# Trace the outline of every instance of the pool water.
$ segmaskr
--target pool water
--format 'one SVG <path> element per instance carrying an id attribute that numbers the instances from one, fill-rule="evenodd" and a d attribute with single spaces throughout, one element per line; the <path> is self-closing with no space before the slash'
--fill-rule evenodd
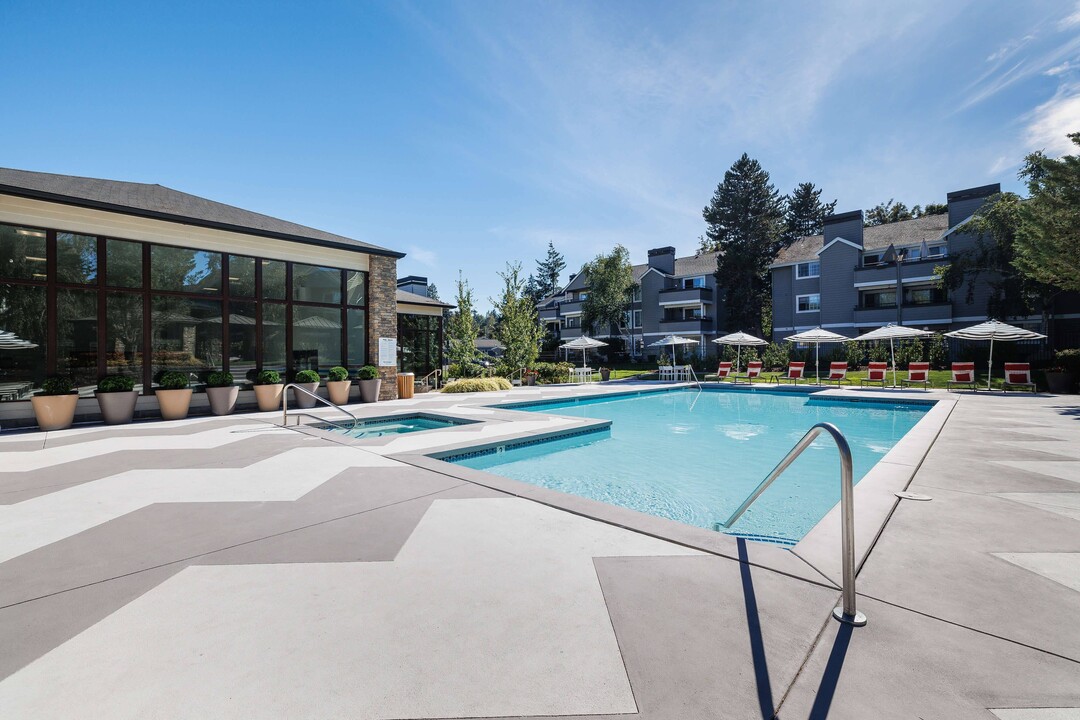
<path id="1" fill-rule="evenodd" d="M 321 429 L 328 430 L 356 438 L 371 438 L 394 434 L 401 434 L 421 431 L 454 427 L 465 423 L 466 421 L 449 420 L 417 415 L 388 418 L 383 418 L 359 423 L 355 428 L 349 431 L 330 425 L 320 426 Z"/>
<path id="2" fill-rule="evenodd" d="M 518 410 L 611 420 L 611 430 L 449 459 L 461 465 L 709 529 L 728 517 L 814 423 L 833 422 L 848 439 L 852 453 L 856 483 L 928 412 L 930 405 L 829 400 L 790 392 L 684 390 L 523 406 Z M 831 438 L 820 436 L 727 532 L 790 545 L 798 541 L 839 501 L 839 454 Z"/>

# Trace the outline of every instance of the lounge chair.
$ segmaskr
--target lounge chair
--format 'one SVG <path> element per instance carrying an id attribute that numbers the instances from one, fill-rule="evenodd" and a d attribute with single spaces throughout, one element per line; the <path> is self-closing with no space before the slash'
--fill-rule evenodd
<path id="1" fill-rule="evenodd" d="M 725 381 L 730 379 L 732 372 L 732 362 L 720 362 L 715 375 L 707 375 L 705 379 L 707 380 Z"/>
<path id="2" fill-rule="evenodd" d="M 1010 387 L 1020 387 L 1029 388 L 1033 394 L 1037 392 L 1036 385 L 1031 379 L 1029 363 L 1005 363 L 1004 367 L 1005 375 L 1005 380 L 1003 385 L 1003 389 L 1006 393 Z"/>
<path id="3" fill-rule="evenodd" d="M 963 387 L 968 387 L 973 390 L 978 391 L 975 373 L 975 362 L 953 362 L 951 368 L 952 377 L 947 383 L 947 390 L 951 390 L 954 386 Z"/>
<path id="4" fill-rule="evenodd" d="M 800 380 L 805 380 L 805 362 L 790 362 L 786 376 L 777 375 L 776 379 L 777 385 L 782 381 L 791 381 L 797 385 Z"/>
<path id="5" fill-rule="evenodd" d="M 736 384 L 743 380 L 745 380 L 748 384 L 752 384 L 752 381 L 760 376 L 763 365 L 762 361 L 753 361 L 748 363 L 747 368 L 747 373 L 744 375 L 736 375 L 732 376 L 733 382 Z"/>
<path id="6" fill-rule="evenodd" d="M 901 379 L 901 386 L 914 385 L 921 385 L 924 390 L 928 390 L 930 382 L 929 380 L 930 362 L 910 362 L 908 368 L 908 377 Z"/>
<path id="7" fill-rule="evenodd" d="M 868 368 L 868 377 L 860 379 L 860 385 L 863 386 L 867 384 L 877 384 L 884 388 L 886 380 L 886 375 L 888 368 L 888 362 L 870 362 Z"/>
<path id="8" fill-rule="evenodd" d="M 831 362 L 829 375 L 823 382 L 835 382 L 839 388 L 841 383 L 848 383 L 852 382 L 847 377 L 848 366 L 846 361 Z"/>

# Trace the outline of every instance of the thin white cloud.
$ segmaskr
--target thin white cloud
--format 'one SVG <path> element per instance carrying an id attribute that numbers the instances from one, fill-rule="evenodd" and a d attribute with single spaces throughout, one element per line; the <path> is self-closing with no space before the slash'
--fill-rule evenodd
<path id="1" fill-rule="evenodd" d="M 1077 147 L 1066 137 L 1070 133 L 1080 132 L 1080 85 L 1069 85 L 1061 87 L 1053 98 L 1037 107 L 1031 112 L 1025 130 L 1025 143 L 1028 150 L 1042 150 L 1049 155 L 1058 156 L 1074 152 Z"/>
<path id="2" fill-rule="evenodd" d="M 1058 23 L 1058 28 L 1064 30 L 1079 26 L 1080 26 L 1080 2 L 1077 2 L 1072 12 L 1063 18 Z"/>
<path id="3" fill-rule="evenodd" d="M 1058 65 L 1048 69 L 1042 74 L 1052 77 L 1062 75 L 1075 68 L 1071 61 L 1066 61 Z"/>
<path id="4" fill-rule="evenodd" d="M 435 268 L 438 262 L 437 254 L 431 250 L 427 250 L 415 245 L 410 245 L 407 250 L 407 257 L 425 266 Z"/>

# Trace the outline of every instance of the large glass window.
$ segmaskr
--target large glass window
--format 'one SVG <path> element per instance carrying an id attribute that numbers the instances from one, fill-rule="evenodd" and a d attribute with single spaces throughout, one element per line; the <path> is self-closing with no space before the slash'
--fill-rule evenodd
<path id="1" fill-rule="evenodd" d="M 150 272 L 152 281 L 151 286 L 153 290 L 199 293 L 218 296 L 221 292 L 221 254 L 184 248 L 155 245 L 151 247 L 151 261 Z"/>
<path id="2" fill-rule="evenodd" d="M 249 298 L 255 296 L 255 259 L 249 257 L 229 255 L 229 295 L 233 297 L 240 297 Z"/>
<path id="3" fill-rule="evenodd" d="M 341 304 L 341 271 L 337 269 L 298 264 L 294 262 L 292 279 L 293 287 L 293 300 L 299 301 L 337 304 Z"/>
<path id="4" fill-rule="evenodd" d="M 229 336 L 229 363 L 234 379 L 252 379 L 257 363 L 256 304 L 251 302 L 230 301 L 228 322 Z"/>
<path id="5" fill-rule="evenodd" d="M 292 368 L 298 370 L 303 369 L 324 370 L 341 363 L 341 310 L 337 308 L 328 308 L 294 305 L 292 309 Z"/>
<path id="6" fill-rule="evenodd" d="M 348 363 L 351 367 L 367 365 L 366 311 L 351 308 L 347 310 L 348 326 Z"/>
<path id="7" fill-rule="evenodd" d="M 286 279 L 286 267 L 285 262 L 269 260 L 261 260 L 263 297 L 267 299 L 280 300 L 285 300 L 287 296 Z"/>
<path id="8" fill-rule="evenodd" d="M 80 290 L 60 288 L 57 292 L 56 309 L 57 324 L 56 333 L 56 373 L 69 378 L 82 395 L 92 395 L 98 373 L 98 323 L 97 292 L 92 290 Z"/>
<path id="9" fill-rule="evenodd" d="M 143 267 L 142 257 L 143 247 L 141 243 L 112 239 L 106 239 L 106 285 L 115 287 L 136 288 L 141 287 L 143 283 L 142 271 Z"/>
<path id="10" fill-rule="evenodd" d="M 96 283 L 97 277 L 97 237 L 63 232 L 59 232 L 56 239 L 57 259 L 57 280 L 62 283 L 91 284 Z"/>
<path id="11" fill-rule="evenodd" d="M 46 277 L 46 232 L 43 230 L 5 225 L 0 225 L 0 277 L 16 279 L 45 281 Z"/>
<path id="12" fill-rule="evenodd" d="M 33 390 L 39 388 L 46 375 L 46 290 L 44 286 L 0 284 L 0 400 L 16 400 L 28 398 Z"/>
<path id="13" fill-rule="evenodd" d="M 143 369 L 143 295 L 139 293 L 109 292 L 106 296 L 106 314 L 104 319 L 106 326 L 106 373 L 133 376 L 141 386 Z"/>
<path id="14" fill-rule="evenodd" d="M 282 304 L 270 303 L 264 303 L 262 307 L 262 365 L 263 369 L 282 371 L 286 369 L 286 306 Z"/>
<path id="15" fill-rule="evenodd" d="M 194 382 L 198 375 L 208 370 L 222 367 L 222 322 L 220 301 L 193 297 L 153 296 L 152 301 L 152 379 L 156 385 L 162 372 L 175 370 L 190 373 Z"/>

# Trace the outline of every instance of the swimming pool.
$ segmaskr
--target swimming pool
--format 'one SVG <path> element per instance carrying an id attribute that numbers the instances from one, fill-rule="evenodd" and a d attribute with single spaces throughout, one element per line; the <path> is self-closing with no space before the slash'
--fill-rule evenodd
<path id="1" fill-rule="evenodd" d="M 923 416 L 933 404 L 833 400 L 789 392 L 684 390 L 522 405 L 514 409 L 612 421 L 609 429 L 557 440 L 466 454 L 444 459 L 473 468 L 709 529 L 727 518 L 813 424 L 823 421 L 835 423 L 849 440 L 857 483 Z M 800 540 L 839 500 L 839 461 L 835 443 L 820 437 L 744 514 L 729 533 L 791 545 Z"/>

